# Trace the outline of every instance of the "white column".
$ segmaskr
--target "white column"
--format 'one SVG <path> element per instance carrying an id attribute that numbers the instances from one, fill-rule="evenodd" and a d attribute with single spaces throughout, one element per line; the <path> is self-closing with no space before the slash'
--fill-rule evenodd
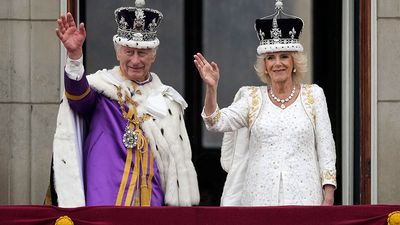
<path id="1" fill-rule="evenodd" d="M 352 1 L 342 0 L 342 7 L 343 14 L 342 23 L 342 199 L 343 205 L 349 205 L 353 204 L 353 189 L 354 185 L 353 181 L 354 165 L 354 93 L 354 19 L 354 5 Z"/>
<path id="2" fill-rule="evenodd" d="M 60 99 L 62 99 L 64 91 L 64 69 L 66 58 L 66 51 L 63 45 L 60 42 Z M 60 15 L 65 15 L 67 11 L 67 0 L 60 0 Z"/>
<path id="3" fill-rule="evenodd" d="M 377 0 L 371 0 L 371 204 L 377 204 L 378 200 L 378 182 L 377 178 L 378 170 L 377 164 L 378 160 L 378 136 L 377 132 L 378 128 L 377 115 L 378 102 L 377 93 L 377 84 L 378 86 L 377 77 L 377 30 Z"/>

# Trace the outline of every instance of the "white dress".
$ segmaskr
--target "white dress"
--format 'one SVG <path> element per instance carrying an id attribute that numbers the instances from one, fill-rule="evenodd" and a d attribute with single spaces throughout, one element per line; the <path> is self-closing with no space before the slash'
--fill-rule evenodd
<path id="1" fill-rule="evenodd" d="M 223 132 L 232 131 L 245 127 L 250 128 L 248 150 L 248 155 L 246 163 L 247 168 L 242 178 L 242 183 L 240 187 L 241 195 L 238 205 L 251 206 L 292 205 L 320 205 L 323 199 L 322 186 L 327 183 L 336 186 L 335 151 L 332 133 L 324 95 L 321 88 L 313 84 L 311 90 L 316 98 L 312 99 L 313 105 L 315 100 L 315 116 L 313 113 L 315 128 L 305 108 L 302 96 L 305 90 L 302 85 L 300 93 L 293 104 L 284 109 L 273 104 L 267 94 L 267 87 L 258 87 L 261 103 L 256 117 L 252 123 L 249 115 L 255 114 L 252 109 L 257 101 L 254 101 L 254 95 L 247 90 L 242 90 L 241 97 L 230 106 L 217 111 L 208 117 L 203 113 L 203 117 L 207 127 L 210 130 Z M 228 171 L 228 179 L 232 171 Z"/>
<path id="2" fill-rule="evenodd" d="M 317 156 L 315 151 L 313 126 L 302 106 L 299 97 L 289 106 L 284 110 L 272 103 L 269 97 L 265 94 L 263 97 L 263 103 L 259 116 L 255 121 L 251 131 L 249 154 L 249 163 L 244 185 L 242 200 L 242 205 L 308 205 L 321 204 L 322 200 L 322 192 L 317 161 Z"/>

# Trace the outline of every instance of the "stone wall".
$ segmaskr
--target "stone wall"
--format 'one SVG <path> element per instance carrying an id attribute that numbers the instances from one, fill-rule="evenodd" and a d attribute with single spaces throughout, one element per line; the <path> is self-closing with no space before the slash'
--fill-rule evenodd
<path id="1" fill-rule="evenodd" d="M 378 203 L 400 203 L 400 132 L 400 87 L 399 89 L 400 79 L 399 73 L 400 47 L 399 43 L 400 37 L 400 0 L 377 0 L 378 9 L 377 14 L 377 62 L 378 66 L 377 70 L 378 82 L 378 160 Z"/>
<path id="2" fill-rule="evenodd" d="M 0 7 L 0 122 L 0 204 L 42 204 L 48 183 L 49 173 L 49 167 L 51 159 L 52 138 L 54 133 L 59 99 L 60 85 L 59 64 L 59 43 L 55 34 L 56 20 L 59 14 L 60 1 L 50 0 L 0 0 Z"/>

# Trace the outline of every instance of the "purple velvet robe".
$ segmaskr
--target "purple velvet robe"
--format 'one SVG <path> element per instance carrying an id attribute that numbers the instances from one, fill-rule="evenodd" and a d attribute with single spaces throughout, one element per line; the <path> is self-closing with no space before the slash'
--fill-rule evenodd
<path id="1" fill-rule="evenodd" d="M 124 167 L 127 154 L 127 149 L 123 144 L 122 139 L 127 122 L 121 113 L 118 102 L 107 97 L 91 89 L 89 94 L 81 100 L 69 100 L 69 104 L 72 110 L 85 118 L 88 123 L 88 125 L 83 147 L 83 175 L 85 190 L 86 206 L 103 205 L 115 205 L 124 170 Z M 162 206 L 164 203 L 164 194 L 161 185 L 161 178 L 157 166 L 157 162 L 154 162 L 154 176 L 152 180 L 151 206 Z M 66 92 L 72 95 L 79 96 L 83 94 L 88 88 L 89 84 L 85 76 L 79 81 L 71 80 L 66 74 L 64 77 Z M 134 150 L 131 169 L 128 182 L 129 183 L 132 173 L 135 155 Z M 125 198 L 129 185 L 127 185 L 123 199 Z M 141 180 L 139 175 L 138 181 Z M 125 201 L 122 201 L 123 206 Z"/>

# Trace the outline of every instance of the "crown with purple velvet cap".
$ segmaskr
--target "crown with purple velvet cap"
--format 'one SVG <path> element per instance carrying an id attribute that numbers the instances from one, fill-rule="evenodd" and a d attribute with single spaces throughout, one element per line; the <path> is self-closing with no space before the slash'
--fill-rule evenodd
<path id="1" fill-rule="evenodd" d="M 163 17 L 162 13 L 160 11 L 153 9 L 144 7 L 146 1 L 142 0 L 135 0 L 135 7 L 121 7 L 115 10 L 115 20 L 118 26 L 117 33 L 113 38 L 114 43 L 124 46 L 143 49 L 151 49 L 155 48 L 159 45 L 160 41 L 157 37 L 157 29 Z"/>

